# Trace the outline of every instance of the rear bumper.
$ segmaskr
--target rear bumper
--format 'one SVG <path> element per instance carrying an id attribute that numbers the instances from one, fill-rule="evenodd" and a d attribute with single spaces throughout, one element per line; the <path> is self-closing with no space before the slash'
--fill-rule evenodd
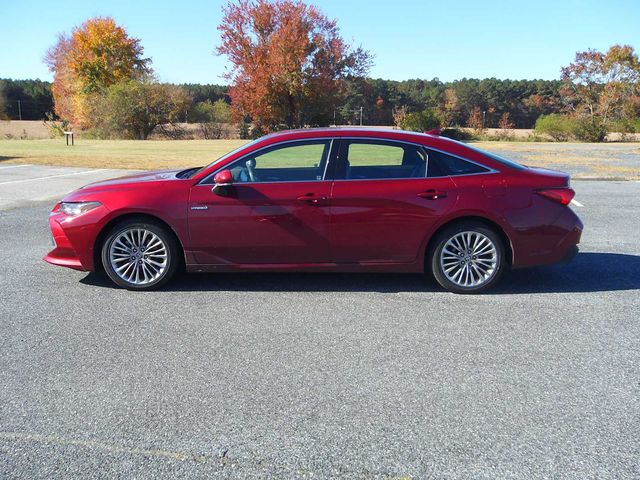
<path id="1" fill-rule="evenodd" d="M 544 265 L 570 262 L 578 252 L 578 247 L 584 226 L 582 222 L 570 208 L 565 209 L 552 225 L 539 227 L 537 234 L 516 256 L 518 261 L 514 263 L 513 268 L 521 268 Z"/>
<path id="2" fill-rule="evenodd" d="M 574 247 L 570 247 L 565 256 L 560 263 L 562 263 L 566 264 L 571 262 L 579 252 L 579 247 L 576 245 L 572 246 Z"/>

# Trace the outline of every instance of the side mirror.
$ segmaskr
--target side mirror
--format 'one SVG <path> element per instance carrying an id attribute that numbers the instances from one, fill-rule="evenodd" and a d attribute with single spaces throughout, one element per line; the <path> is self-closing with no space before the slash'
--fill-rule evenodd
<path id="1" fill-rule="evenodd" d="M 233 178 L 232 174 L 230 170 L 222 170 L 215 175 L 213 179 L 214 181 L 214 187 L 212 188 L 212 192 L 224 195 L 223 191 L 226 193 L 227 189 L 232 186 L 233 182 Z"/>
<path id="2" fill-rule="evenodd" d="M 230 186 L 233 182 L 233 178 L 232 174 L 230 170 L 223 170 L 214 175 L 214 180 L 215 186 Z"/>

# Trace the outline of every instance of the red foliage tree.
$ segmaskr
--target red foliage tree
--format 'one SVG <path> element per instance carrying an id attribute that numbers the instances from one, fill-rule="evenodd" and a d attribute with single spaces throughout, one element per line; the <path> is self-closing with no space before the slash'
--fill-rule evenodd
<path id="1" fill-rule="evenodd" d="M 225 76 L 232 84 L 229 92 L 236 118 L 249 116 L 259 129 L 267 131 L 277 129 L 282 123 L 292 128 L 312 124 L 328 124 L 343 89 L 343 79 L 350 75 L 357 76 L 365 74 L 370 64 L 368 53 L 359 48 L 353 49 L 341 38 L 335 21 L 327 18 L 316 7 L 307 5 L 300 0 L 239 0 L 224 7 L 224 19 L 218 28 L 221 33 L 222 43 L 217 49 L 218 54 L 227 56 L 233 65 Z"/>

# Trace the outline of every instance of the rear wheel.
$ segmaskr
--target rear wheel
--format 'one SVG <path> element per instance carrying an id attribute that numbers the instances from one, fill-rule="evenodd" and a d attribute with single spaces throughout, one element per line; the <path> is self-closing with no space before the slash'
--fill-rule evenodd
<path id="1" fill-rule="evenodd" d="M 447 290 L 457 293 L 478 293 L 486 290 L 497 282 L 505 267 L 505 248 L 501 238 L 491 229 L 480 223 L 472 222 L 465 222 L 450 227 L 441 232 L 435 240 L 430 259 L 432 272 L 437 282 Z"/>
<path id="2" fill-rule="evenodd" d="M 131 290 L 150 290 L 160 287 L 173 277 L 178 267 L 179 259 L 179 251 L 175 237 L 162 226 L 147 221 L 132 219 L 116 225 L 111 231 L 105 240 L 102 247 L 102 262 L 105 270 L 109 277 L 118 285 Z"/>

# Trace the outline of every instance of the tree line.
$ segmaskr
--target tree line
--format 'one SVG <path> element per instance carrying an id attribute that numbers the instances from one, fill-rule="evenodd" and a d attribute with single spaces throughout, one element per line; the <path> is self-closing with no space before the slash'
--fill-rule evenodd
<path id="1" fill-rule="evenodd" d="M 513 123 L 513 128 L 533 128 L 536 120 L 541 114 L 560 113 L 562 109 L 560 90 L 561 82 L 557 80 L 528 80 L 464 79 L 451 82 L 443 82 L 437 79 L 429 80 L 416 79 L 403 81 L 365 78 L 351 78 L 345 81 L 346 91 L 343 99 L 323 112 L 324 121 L 318 123 L 319 127 L 337 124 L 360 124 L 360 107 L 362 107 L 363 123 L 367 125 L 385 126 L 395 125 L 394 115 L 404 108 L 409 113 L 435 108 L 447 115 L 449 125 L 466 126 L 474 109 L 480 108 L 483 113 L 486 128 L 498 128 L 500 119 L 504 113 L 508 113 Z M 18 101 L 21 107 L 22 120 L 42 120 L 55 110 L 50 81 L 0 79 L 6 117 L 19 120 Z M 185 122 L 198 122 L 201 117 L 198 112 L 199 104 L 221 100 L 230 105 L 229 85 L 181 84 L 176 86 L 186 92 L 188 99 L 187 107 L 178 120 Z"/>

